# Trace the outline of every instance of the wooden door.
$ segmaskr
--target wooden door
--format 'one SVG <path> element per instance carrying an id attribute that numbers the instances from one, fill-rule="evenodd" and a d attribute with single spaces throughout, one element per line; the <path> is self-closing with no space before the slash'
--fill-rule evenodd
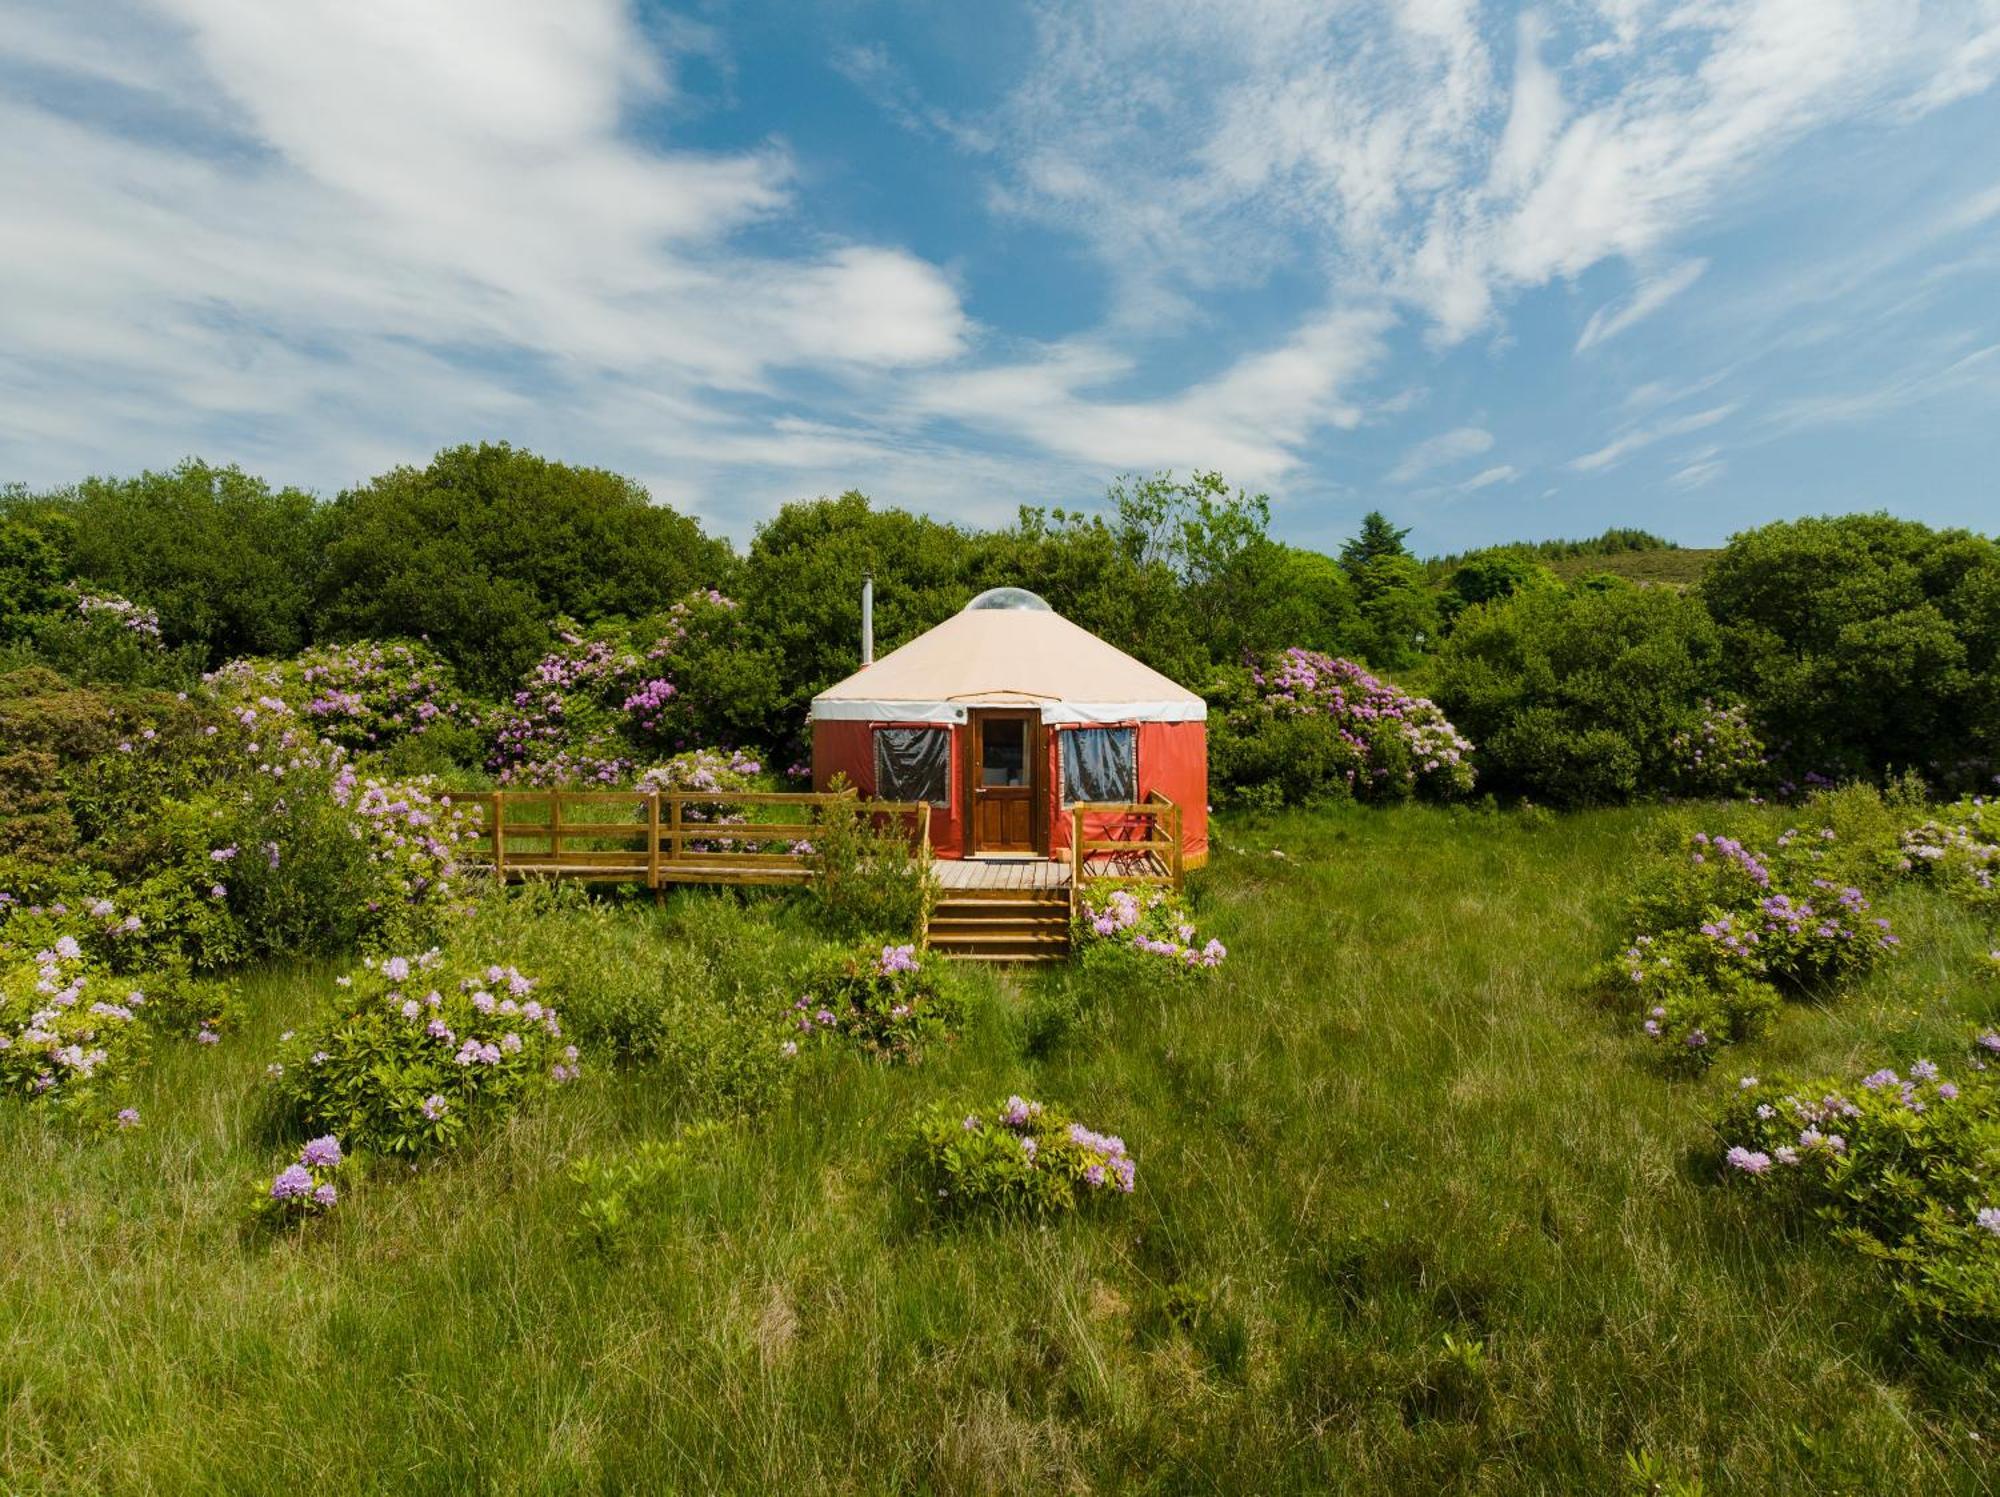
<path id="1" fill-rule="evenodd" d="M 1036 752 L 1039 737 L 1038 713 L 989 711 L 970 713 L 970 825 L 972 853 L 1036 853 L 1039 818 L 1035 814 L 1042 776 Z"/>

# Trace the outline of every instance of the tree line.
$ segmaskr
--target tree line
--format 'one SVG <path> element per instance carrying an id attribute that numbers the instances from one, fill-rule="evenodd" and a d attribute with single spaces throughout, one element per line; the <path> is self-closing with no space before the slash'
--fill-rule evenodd
<path id="1" fill-rule="evenodd" d="M 1693 589 L 1637 587 L 1614 574 L 1619 556 L 1668 544 L 1626 527 L 1590 540 L 1519 543 L 1425 561 L 1408 550 L 1405 531 L 1377 512 L 1332 556 L 1273 538 L 1268 500 L 1209 473 L 1120 479 L 1092 513 L 1024 504 L 1010 525 L 979 531 L 847 494 L 786 504 L 740 551 L 620 475 L 492 444 L 447 449 L 422 468 L 401 467 L 327 499 L 204 462 L 37 493 L 14 487 L 0 499 L 0 664 L 52 658 L 36 622 L 60 614 L 81 589 L 127 597 L 157 612 L 161 642 L 192 668 L 354 639 L 423 639 L 449 663 L 466 689 L 491 698 L 510 692 L 566 626 L 651 615 L 697 589 L 716 589 L 740 602 L 729 667 L 736 697 L 727 728 L 779 751 L 798 743 L 810 695 L 855 668 L 862 573 L 876 577 L 876 633 L 884 651 L 933 626 L 989 585 L 1027 586 L 1075 621 L 1212 700 L 1220 791 L 1231 793 L 1232 743 L 1259 732 L 1258 664 L 1291 647 L 1355 659 L 1433 697 L 1475 744 L 1484 788 L 1570 804 L 1618 800 L 1664 787 L 1672 758 L 1717 702 L 1743 704 L 1781 774 L 1878 775 L 1906 770 L 1977 783 L 2000 757 L 2000 550 L 1991 537 L 1873 514 L 1779 522 L 1736 535 Z M 1559 580 L 1548 561 L 1601 556 L 1607 569 Z"/>

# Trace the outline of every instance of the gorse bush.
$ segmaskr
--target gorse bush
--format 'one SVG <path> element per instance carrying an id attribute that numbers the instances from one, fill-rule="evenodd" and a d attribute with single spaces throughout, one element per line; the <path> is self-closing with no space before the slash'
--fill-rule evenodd
<path id="1" fill-rule="evenodd" d="M 421 1154 L 455 1147 L 476 1131 L 505 1117 L 549 1084 L 569 1081 L 578 1075 L 577 1051 L 565 1041 L 556 1009 L 536 994 L 536 982 L 510 967 L 448 961 L 434 950 L 415 957 L 396 956 L 367 964 L 354 978 L 345 978 L 313 1022 L 285 1036 L 267 1075 L 275 1111 L 284 1124 L 306 1132 L 331 1132 L 361 1148 L 387 1154 Z"/>
<path id="2" fill-rule="evenodd" d="M 1714 1124 L 1723 1173 L 1781 1209 L 1809 1216 L 1886 1272 L 1914 1328 L 1991 1343 L 2000 1328 L 2000 1105 L 1990 1072 L 1945 1080 L 1935 1062 L 1919 1059 L 1906 1076 L 1881 1068 L 1853 1084 L 1823 1078 L 1803 1083 L 1747 1077 Z"/>
<path id="3" fill-rule="evenodd" d="M 902 1182 L 919 1207 L 943 1216 L 982 1212 L 1046 1215 L 1071 1211 L 1092 1198 L 1133 1192 L 1137 1167 L 1122 1138 L 1095 1132 L 1041 1103 L 1015 1096 L 982 1111 L 940 1102 L 919 1116 L 909 1129 L 900 1168 Z"/>
<path id="4" fill-rule="evenodd" d="M 955 981 L 938 958 L 919 961 L 914 945 L 891 945 L 826 956 L 808 972 L 800 996 L 793 1002 L 794 1024 L 800 1035 L 836 1038 L 871 1054 L 909 1063 L 920 1059 L 928 1047 L 954 1038 L 964 1021 L 964 1001 Z"/>

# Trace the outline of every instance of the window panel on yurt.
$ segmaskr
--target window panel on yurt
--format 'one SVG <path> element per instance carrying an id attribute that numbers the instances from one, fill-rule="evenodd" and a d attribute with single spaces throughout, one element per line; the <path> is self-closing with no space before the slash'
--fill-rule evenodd
<path id="1" fill-rule="evenodd" d="M 1136 768 L 1136 729 L 1131 727 L 1069 729 L 1059 734 L 1064 803 L 1103 802 L 1131 803 L 1138 799 Z"/>
<path id="2" fill-rule="evenodd" d="M 949 803 L 950 729 L 939 727 L 886 727 L 875 730 L 874 745 L 877 798 L 890 801 L 921 802 L 944 805 Z"/>

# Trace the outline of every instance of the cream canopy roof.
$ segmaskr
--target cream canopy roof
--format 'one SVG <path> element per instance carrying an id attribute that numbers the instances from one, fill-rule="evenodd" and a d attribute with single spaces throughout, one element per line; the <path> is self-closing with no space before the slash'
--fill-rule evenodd
<path id="1" fill-rule="evenodd" d="M 811 712 L 814 720 L 964 722 L 967 708 L 992 707 L 1039 708 L 1044 722 L 1069 723 L 1205 720 L 1204 699 L 1057 614 L 1043 609 L 986 606 L 964 610 L 813 698 Z"/>

